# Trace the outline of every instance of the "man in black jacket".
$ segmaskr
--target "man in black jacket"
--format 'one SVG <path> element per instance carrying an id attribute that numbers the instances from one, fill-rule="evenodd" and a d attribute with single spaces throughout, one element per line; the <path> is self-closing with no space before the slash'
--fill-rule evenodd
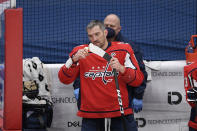
<path id="1" fill-rule="evenodd" d="M 104 20 L 104 24 L 106 28 L 110 28 L 115 31 L 114 32 L 108 29 L 108 41 L 120 41 L 125 43 L 129 43 L 132 47 L 137 60 L 141 70 L 143 72 L 144 76 L 144 80 L 142 84 L 138 87 L 134 87 L 130 88 L 128 86 L 128 90 L 130 99 L 130 106 L 133 107 L 133 108 L 136 113 L 142 110 L 143 102 L 143 97 L 146 86 L 147 78 L 147 73 L 145 69 L 145 66 L 143 62 L 143 56 L 138 45 L 134 44 L 134 43 L 123 36 L 120 31 L 121 31 L 120 20 L 118 16 L 114 14 L 110 14 L 106 16 Z"/>

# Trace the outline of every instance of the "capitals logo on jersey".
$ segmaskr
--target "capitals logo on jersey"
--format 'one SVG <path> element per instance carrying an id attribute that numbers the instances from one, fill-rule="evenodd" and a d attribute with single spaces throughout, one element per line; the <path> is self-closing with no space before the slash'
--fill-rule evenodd
<path id="1" fill-rule="evenodd" d="M 84 75 L 85 78 L 92 78 L 92 80 L 94 80 L 98 77 L 101 77 L 103 82 L 105 85 L 109 82 L 112 82 L 113 79 L 112 78 L 110 79 L 105 78 L 108 77 L 113 77 L 114 75 L 114 74 L 113 70 L 109 71 L 108 68 L 109 70 L 109 61 L 106 66 L 98 67 L 96 68 L 92 66 L 92 69 L 89 70 L 89 72 L 85 72 Z M 115 56 L 115 53 L 110 54 L 113 56 L 111 57 Z M 117 75 L 119 74 L 117 71 Z"/>

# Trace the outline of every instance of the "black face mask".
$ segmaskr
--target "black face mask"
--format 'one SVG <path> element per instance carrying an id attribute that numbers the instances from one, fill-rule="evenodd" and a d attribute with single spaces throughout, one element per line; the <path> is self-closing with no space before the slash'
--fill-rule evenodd
<path id="1" fill-rule="evenodd" d="M 106 28 L 108 32 L 107 37 L 107 39 L 112 38 L 115 36 L 115 30 L 111 28 L 107 27 Z"/>

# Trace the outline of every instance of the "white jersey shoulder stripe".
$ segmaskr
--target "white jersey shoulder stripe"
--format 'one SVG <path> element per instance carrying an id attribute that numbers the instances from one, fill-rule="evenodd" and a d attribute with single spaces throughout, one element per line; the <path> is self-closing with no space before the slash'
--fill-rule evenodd
<path id="1" fill-rule="evenodd" d="M 136 69 L 136 68 L 130 59 L 130 55 L 131 54 L 127 53 L 125 59 L 125 64 L 124 62 L 125 67 L 132 68 L 132 69 Z"/>

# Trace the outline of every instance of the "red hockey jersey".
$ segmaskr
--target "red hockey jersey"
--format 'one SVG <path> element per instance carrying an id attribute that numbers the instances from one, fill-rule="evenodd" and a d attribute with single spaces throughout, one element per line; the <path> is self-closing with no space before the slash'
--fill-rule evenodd
<path id="1" fill-rule="evenodd" d="M 195 62 L 192 63 L 192 64 L 184 66 L 184 85 L 186 93 L 186 98 L 188 102 L 192 108 L 191 111 L 191 116 L 189 121 L 188 124 L 189 127 L 194 129 L 197 130 L 197 119 L 196 108 L 195 110 L 196 106 L 196 103 L 189 101 L 188 101 L 188 97 L 187 92 L 190 88 L 197 87 L 197 61 Z"/>
<path id="2" fill-rule="evenodd" d="M 186 93 L 186 99 L 188 98 L 187 95 L 187 93 L 188 89 L 192 88 L 192 84 L 194 86 L 197 81 L 197 61 L 189 65 L 184 66 L 184 85 Z M 191 105 L 189 106 L 195 107 L 195 104 L 191 102 L 187 102 Z"/>
<path id="3" fill-rule="evenodd" d="M 81 117 L 88 118 L 108 118 L 121 116 L 120 111 L 120 106 L 119 106 L 114 76 L 112 70 L 107 61 L 103 58 L 93 53 L 89 52 L 89 55 L 84 59 L 80 59 L 78 63 L 73 65 L 68 69 L 64 64 L 59 71 L 58 76 L 60 81 L 65 84 L 69 84 L 73 82 L 80 75 L 81 105 L 80 109 L 77 114 L 77 115 Z M 105 51 L 112 56 L 118 58 L 119 62 L 126 67 L 123 74 L 118 71 L 118 79 L 120 91 L 123 103 L 124 111 L 125 115 L 132 114 L 132 110 L 129 106 L 128 92 L 126 86 L 128 84 L 132 86 L 138 86 L 142 83 L 143 79 L 143 74 L 140 69 L 136 60 L 132 49 L 130 45 L 125 43 L 117 42 L 109 43 L 108 47 Z M 87 47 L 87 43 L 86 45 L 82 45 L 74 48 L 70 54 L 70 58 L 80 49 Z"/>

